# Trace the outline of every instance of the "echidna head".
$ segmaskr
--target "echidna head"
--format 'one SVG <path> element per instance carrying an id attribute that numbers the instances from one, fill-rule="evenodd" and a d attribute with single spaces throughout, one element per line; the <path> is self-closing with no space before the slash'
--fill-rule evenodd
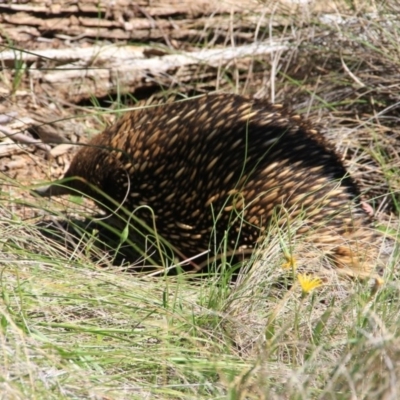
<path id="1" fill-rule="evenodd" d="M 32 191 L 43 197 L 59 196 L 64 195 L 76 195 L 89 194 L 90 190 L 89 186 L 85 179 L 80 177 L 75 168 L 76 160 L 74 159 L 71 164 L 71 165 L 65 174 L 63 179 L 54 182 L 47 186 L 41 187 Z"/>

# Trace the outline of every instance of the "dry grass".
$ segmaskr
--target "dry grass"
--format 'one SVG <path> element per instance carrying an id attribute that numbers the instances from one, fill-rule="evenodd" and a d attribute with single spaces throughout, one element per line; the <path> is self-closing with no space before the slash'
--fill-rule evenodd
<path id="1" fill-rule="evenodd" d="M 111 265 L 110 256 L 95 247 L 96 231 L 89 230 L 71 250 L 54 237 L 42 236 L 31 214 L 21 215 L 21 188 L 9 191 L 3 186 L 0 215 L 0 397 L 6 399 L 140 399 L 144 398 L 177 399 L 191 398 L 268 399 L 395 399 L 400 397 L 400 289 L 398 278 L 399 256 L 396 245 L 392 250 L 381 287 L 372 287 L 369 283 L 339 279 L 333 274 L 322 285 L 307 293 L 301 289 L 295 269 L 282 267 L 288 261 L 282 250 L 292 246 L 283 232 L 271 229 L 269 239 L 236 281 L 232 283 L 228 269 L 206 279 L 194 279 L 183 274 L 172 277 L 130 273 Z M 398 238 L 399 157 L 400 63 L 398 6 L 396 0 L 380 3 L 368 2 L 369 12 L 363 12 L 363 2 L 346 2 L 354 11 L 335 15 L 329 21 L 321 14 L 309 16 L 305 24 L 304 15 L 291 15 L 291 23 L 283 30 L 263 30 L 258 38 L 266 40 L 270 35 L 291 41 L 291 51 L 269 59 L 253 59 L 250 70 L 237 65 L 222 75 L 217 87 L 230 91 L 271 97 L 308 116 L 312 122 L 322 126 L 324 133 L 344 155 L 350 171 L 362 185 L 364 198 L 374 206 L 382 223 L 391 227 L 393 236 Z M 313 269 L 312 245 L 299 242 L 295 247 L 297 263 Z M 33 204 L 45 215 L 54 214 L 59 219 L 63 209 L 54 203 L 39 201 Z M 68 209 L 73 217 L 81 220 L 82 208 L 69 202 Z M 24 208 L 32 210 L 33 203 Z"/>

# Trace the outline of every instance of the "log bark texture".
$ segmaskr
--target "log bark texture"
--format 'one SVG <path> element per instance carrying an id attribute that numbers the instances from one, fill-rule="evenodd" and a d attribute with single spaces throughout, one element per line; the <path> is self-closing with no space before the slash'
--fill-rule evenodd
<path id="1" fill-rule="evenodd" d="M 68 1 L 59 0 L 47 1 L 42 0 L 6 2 L 0 1 L 0 43 L 4 46 L 0 54 L 0 62 L 14 84 L 10 88 L 16 95 L 20 94 L 17 83 L 23 80 L 36 95 L 53 96 L 60 100 L 74 103 L 93 97 L 103 97 L 108 94 L 123 93 L 132 93 L 139 89 L 154 87 L 166 88 L 195 81 L 218 87 L 218 78 L 233 65 L 244 77 L 255 56 L 268 65 L 273 55 L 288 48 L 283 34 L 281 40 L 269 40 L 271 26 L 285 26 L 288 22 L 287 16 L 296 12 L 300 21 L 307 21 L 320 6 L 320 0 L 306 5 L 294 0 L 278 1 L 233 0 L 227 1 L 203 0 L 141 0 L 137 1 L 123 0 L 108 1 L 100 0 Z M 7 94 L 7 90 L 0 88 L 0 94 Z M 329 5 L 324 5 L 325 11 L 329 13 Z"/>

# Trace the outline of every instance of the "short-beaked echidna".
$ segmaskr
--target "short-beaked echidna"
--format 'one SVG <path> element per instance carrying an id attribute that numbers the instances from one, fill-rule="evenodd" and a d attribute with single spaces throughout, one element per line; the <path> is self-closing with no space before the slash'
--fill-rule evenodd
<path id="1" fill-rule="evenodd" d="M 92 140 L 76 154 L 64 178 L 79 177 L 64 182 L 63 186 L 53 185 L 40 193 L 44 195 L 57 195 L 70 193 L 72 189 L 94 198 L 101 204 L 116 209 L 115 205 L 92 188 L 96 187 L 130 211 L 145 205 L 135 213 L 151 227 L 154 215 L 158 233 L 172 244 L 182 257 L 190 257 L 207 250 L 226 238 L 231 249 L 251 248 L 265 233 L 270 223 L 287 226 L 296 216 L 305 222 L 297 229 L 297 234 L 306 235 L 312 232 L 312 239 L 330 258 L 334 265 L 350 275 L 366 276 L 373 270 L 377 253 L 366 257 L 375 234 L 369 228 L 369 218 L 360 205 L 358 187 L 348 174 L 339 157 L 321 135 L 298 116 L 292 115 L 279 106 L 235 95 L 217 94 L 129 111 L 113 125 Z"/>

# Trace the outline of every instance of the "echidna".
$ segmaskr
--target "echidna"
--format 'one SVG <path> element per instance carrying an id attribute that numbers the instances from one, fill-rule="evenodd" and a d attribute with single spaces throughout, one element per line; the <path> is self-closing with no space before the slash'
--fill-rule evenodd
<path id="1" fill-rule="evenodd" d="M 95 199 L 101 207 L 121 210 L 117 203 L 131 211 L 143 205 L 135 214 L 152 227 L 154 214 L 157 232 L 171 243 L 181 256 L 190 257 L 209 249 L 226 237 L 232 249 L 252 248 L 263 236 L 271 222 L 286 227 L 296 216 L 305 222 L 297 230 L 297 235 L 312 234 L 312 239 L 330 258 L 335 266 L 351 275 L 368 276 L 374 267 L 376 252 L 370 257 L 365 257 L 375 234 L 369 228 L 371 220 L 360 205 L 358 188 L 347 172 L 339 157 L 318 131 L 312 129 L 299 116 L 291 115 L 279 106 L 235 95 L 218 94 L 135 110 L 127 113 L 117 122 L 95 138 L 77 153 L 64 178 L 79 178 L 65 181 L 62 186 L 53 185 L 39 193 L 43 195 L 59 195 L 78 191 Z M 113 202 L 103 196 L 101 191 L 112 198 Z"/>

